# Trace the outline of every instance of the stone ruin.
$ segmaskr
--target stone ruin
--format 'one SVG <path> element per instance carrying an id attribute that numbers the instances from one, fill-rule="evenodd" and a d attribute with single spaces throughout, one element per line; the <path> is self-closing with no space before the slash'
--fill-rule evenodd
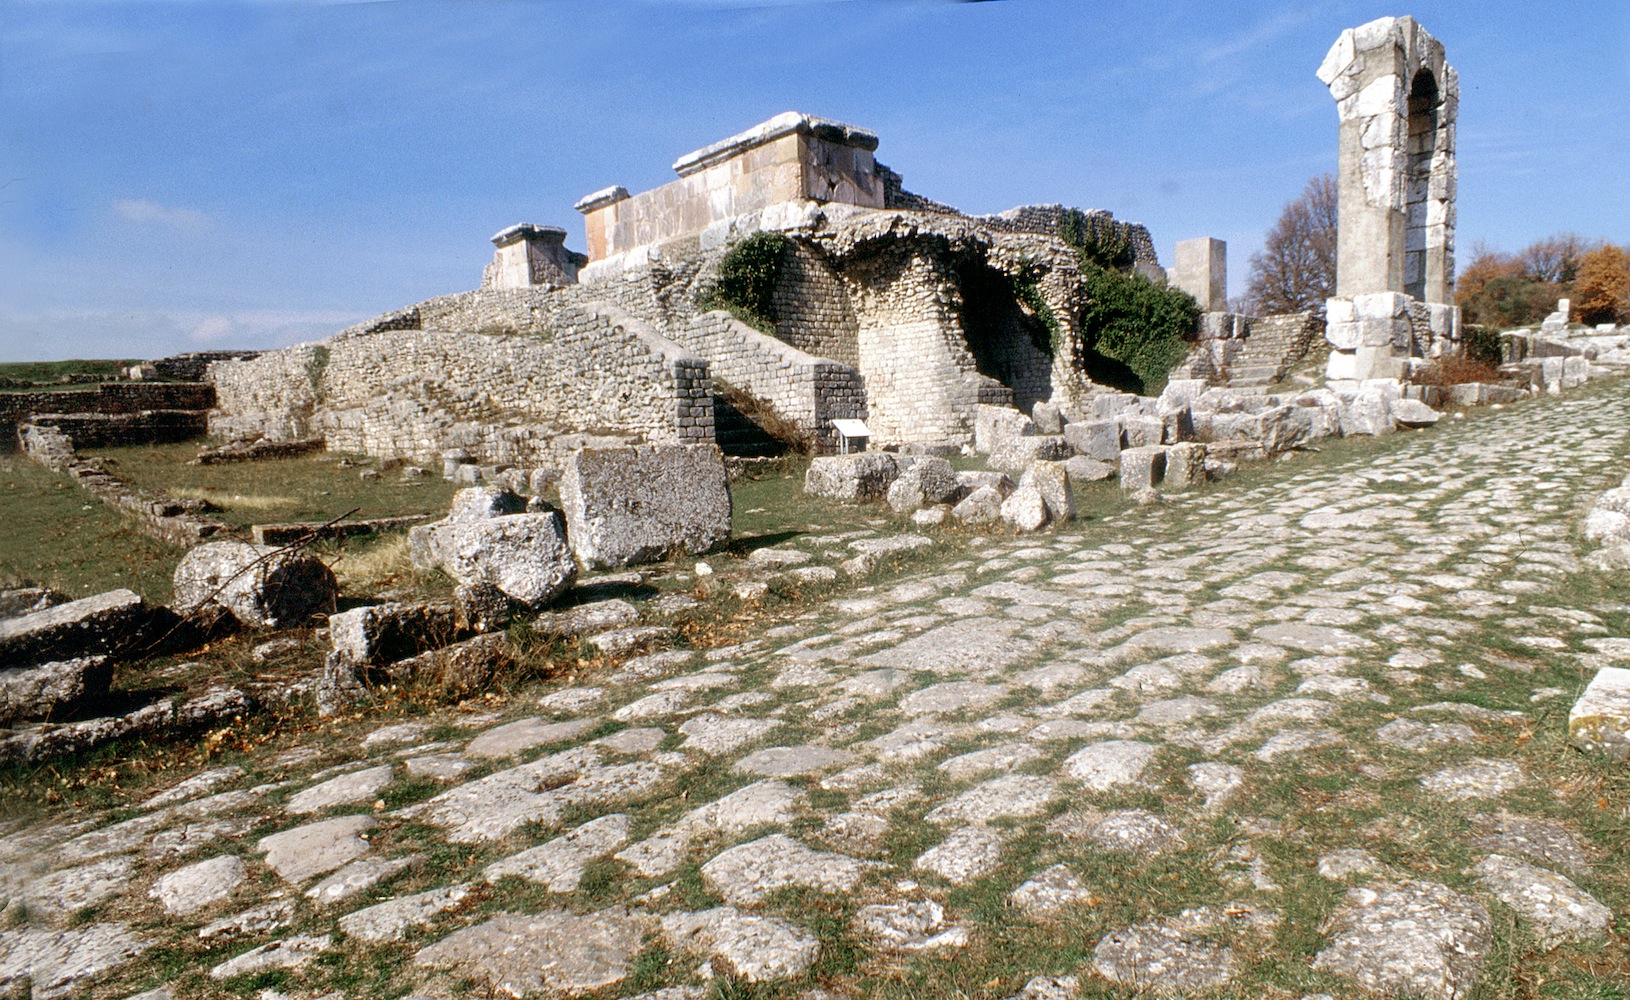
<path id="1" fill-rule="evenodd" d="M 775 448 L 764 428 L 772 425 L 820 452 L 837 450 L 834 419 L 864 419 L 874 446 L 921 446 L 955 451 L 972 446 L 982 407 L 1026 414 L 1040 401 L 1068 408 L 1102 390 L 1088 379 L 1074 345 L 1055 353 L 1035 303 L 1041 302 L 1063 328 L 1057 339 L 1071 346 L 1084 299 L 1076 255 L 1059 237 L 1063 206 L 1030 206 L 993 216 L 972 217 L 903 190 L 899 175 L 874 160 L 878 136 L 861 128 L 789 112 L 679 159 L 676 182 L 637 195 L 615 186 L 581 200 L 589 254 L 566 251 L 559 228 L 525 225 L 504 229 L 479 290 L 432 299 L 358 325 L 328 339 L 213 367 L 218 400 L 209 429 L 225 438 L 326 439 L 330 448 L 436 466 L 448 454 L 477 467 L 561 468 L 572 451 L 604 445 L 716 443 L 728 453 L 750 454 Z M 772 295 L 773 336 L 702 305 L 730 248 L 757 231 L 779 233 L 786 247 Z M 1099 212 L 1093 222 L 1127 241 L 1140 272 L 1164 278 L 1146 229 Z"/>
<path id="2" fill-rule="evenodd" d="M 1410 17 L 1388 17 L 1344 31 L 1317 70 L 1337 102 L 1340 124 L 1337 180 L 1339 217 L 1336 296 L 1327 302 L 1327 337 L 1332 347 L 1328 373 L 1331 379 L 1396 378 L 1406 370 L 1406 359 L 1435 356 L 1459 341 L 1459 313 L 1453 302 L 1456 168 L 1454 151 L 1458 102 L 1458 75 L 1446 61 L 1443 45 Z"/>

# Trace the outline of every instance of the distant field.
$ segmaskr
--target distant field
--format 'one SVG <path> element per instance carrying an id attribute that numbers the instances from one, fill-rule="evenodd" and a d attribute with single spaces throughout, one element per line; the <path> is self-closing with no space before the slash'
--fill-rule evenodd
<path id="1" fill-rule="evenodd" d="M 69 375 L 89 375 L 114 378 L 123 370 L 140 363 L 140 359 L 71 359 L 58 361 L 40 362 L 0 362 L 0 379 L 10 379 L 35 382 L 55 382 Z"/>

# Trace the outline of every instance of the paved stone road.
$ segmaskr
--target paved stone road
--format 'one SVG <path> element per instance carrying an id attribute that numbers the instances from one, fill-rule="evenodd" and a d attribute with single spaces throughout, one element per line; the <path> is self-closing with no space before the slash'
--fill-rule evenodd
<path id="1" fill-rule="evenodd" d="M 939 570 L 850 594 L 731 648 L 646 655 L 588 686 L 547 688 L 523 713 L 375 725 L 356 737 L 200 773 L 107 821 L 13 829 L 0 845 L 12 929 L 0 932 L 0 983 L 29 973 L 37 997 L 96 980 L 119 997 L 173 977 L 177 997 L 252 973 L 291 996 L 369 996 L 410 985 L 429 997 L 542 991 L 701 998 L 711 976 L 777 984 L 767 995 L 1126 996 L 1230 987 L 1252 996 L 1340 995 L 1358 985 L 1385 991 L 1460 999 L 1542 947 L 1598 949 L 1630 898 L 1621 851 L 1600 833 L 1626 803 L 1597 801 L 1591 764 L 1564 750 L 1561 721 L 1585 667 L 1630 654 L 1630 606 L 1566 607 L 1553 586 L 1577 568 L 1574 532 L 1583 505 L 1630 470 L 1630 391 L 1617 382 L 1384 441 L 1337 462 L 1302 459 L 1208 491 L 1049 535 L 988 540 Z M 843 536 L 798 542 L 829 561 L 850 554 Z M 149 962 L 162 944 L 169 973 Z"/>

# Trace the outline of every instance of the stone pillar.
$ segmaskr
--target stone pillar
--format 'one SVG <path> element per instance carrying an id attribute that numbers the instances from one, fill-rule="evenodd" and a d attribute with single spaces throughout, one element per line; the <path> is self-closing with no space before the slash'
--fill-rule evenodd
<path id="1" fill-rule="evenodd" d="M 1193 296 L 1205 313 L 1227 311 L 1226 242 L 1217 239 L 1204 237 L 1180 241 L 1176 245 L 1170 283 Z"/>
<path id="2" fill-rule="evenodd" d="M 560 287 L 577 283 L 578 270 L 587 263 L 587 257 L 564 248 L 565 230 L 559 227 L 518 224 L 504 229 L 491 238 L 496 248 L 493 260 L 484 271 L 482 288 L 487 290 L 535 287 Z"/>
<path id="3" fill-rule="evenodd" d="M 1433 326 L 1452 338 L 1458 330 L 1453 304 L 1456 171 L 1454 151 L 1458 95 L 1458 74 L 1446 63 L 1443 45 L 1409 17 L 1386 17 L 1343 32 L 1325 58 L 1317 73 L 1337 102 L 1340 122 L 1337 177 L 1339 220 L 1336 297 L 1327 304 L 1332 377 L 1393 377 L 1398 364 L 1391 346 L 1401 354 L 1421 339 L 1410 334 L 1409 309 L 1397 299 L 1412 299 L 1432 306 Z"/>

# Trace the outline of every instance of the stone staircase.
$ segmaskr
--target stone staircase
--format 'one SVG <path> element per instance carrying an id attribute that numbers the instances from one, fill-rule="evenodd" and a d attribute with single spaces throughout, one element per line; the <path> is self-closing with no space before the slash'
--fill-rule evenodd
<path id="1" fill-rule="evenodd" d="M 715 441 L 724 455 L 739 457 L 769 457 L 784 454 L 788 446 L 768 433 L 728 400 L 715 393 L 714 400 L 714 427 Z"/>
<path id="2" fill-rule="evenodd" d="M 1323 337 L 1323 325 L 1306 313 L 1255 318 L 1250 320 L 1249 335 L 1242 339 L 1224 342 L 1228 348 L 1222 351 L 1213 351 L 1209 343 L 1201 342 L 1188 360 L 1171 377 L 1203 378 L 1212 385 L 1225 386 L 1239 393 L 1262 394 L 1276 391 L 1290 378 L 1300 384 L 1312 385 L 1318 382 L 1316 369 L 1321 370 L 1329 348 Z M 1216 363 L 1216 357 L 1227 358 L 1222 365 Z"/>

